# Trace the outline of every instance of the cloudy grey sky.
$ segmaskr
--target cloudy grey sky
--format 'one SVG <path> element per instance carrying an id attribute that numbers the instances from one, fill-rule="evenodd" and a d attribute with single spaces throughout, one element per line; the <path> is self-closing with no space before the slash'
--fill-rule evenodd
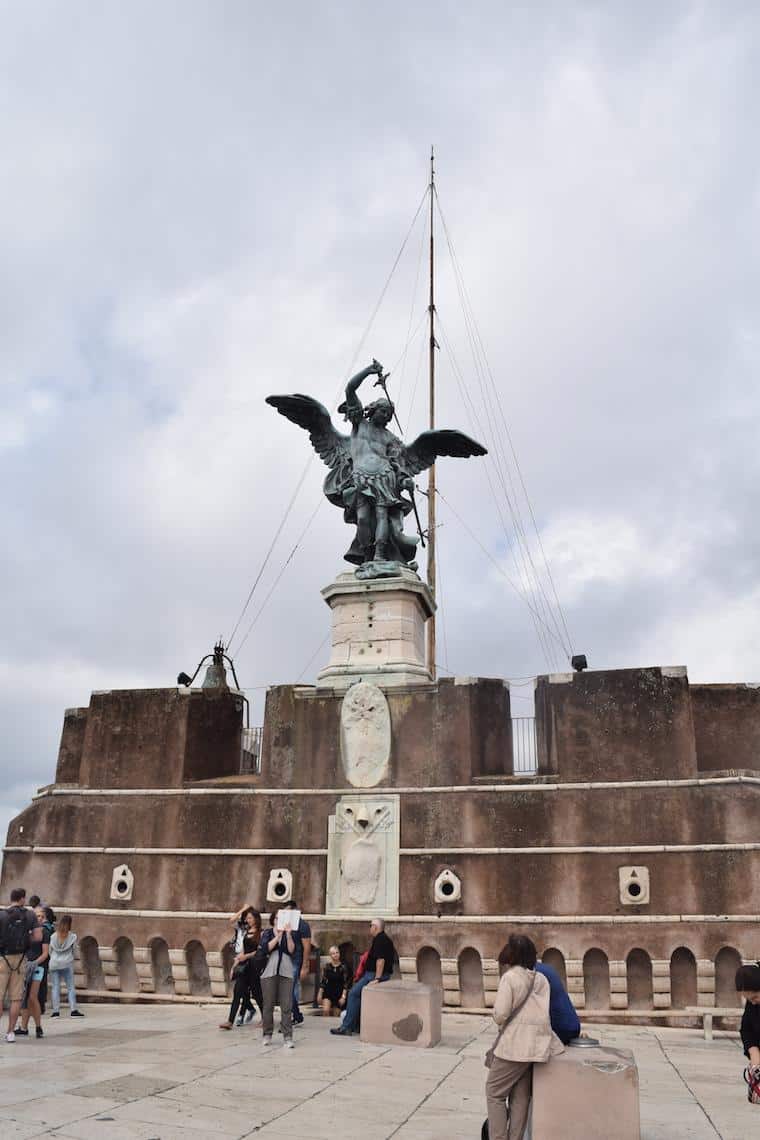
<path id="1" fill-rule="evenodd" d="M 92 689 L 170 684 L 232 627 L 304 469 L 308 439 L 262 403 L 268 393 L 306 390 L 332 406 L 424 190 L 430 143 L 435 142 L 440 197 L 574 643 L 596 667 L 687 663 L 692 680 L 760 679 L 758 488 L 760 208 L 756 114 L 760 93 L 760 13 L 752 3 L 259 4 L 252 2 L 12 3 L 0 0 L 0 477 L 2 481 L 0 828 L 54 772 L 63 709 L 87 702 Z M 496 561 L 487 559 L 447 507 L 441 505 L 439 661 L 452 672 L 522 678 L 551 668 L 526 608 L 496 568 L 513 566 L 482 462 L 440 464 L 441 489 Z M 347 536 L 338 511 L 325 504 L 308 529 L 235 661 L 260 717 L 266 683 L 310 679 L 325 660 L 329 613 L 318 592 L 340 569 Z M 416 227 L 357 363 L 377 357 L 393 370 L 403 424 L 411 435 L 426 425 L 418 337 L 398 361 L 425 308 L 423 288 L 414 291 L 423 231 Z M 478 433 L 469 407 L 485 408 L 441 234 L 438 307 L 450 348 L 440 352 L 440 423 Z M 323 468 L 312 464 L 240 631 L 245 633 L 320 500 Z M 530 689 L 515 688 L 514 712 L 530 712 Z"/>

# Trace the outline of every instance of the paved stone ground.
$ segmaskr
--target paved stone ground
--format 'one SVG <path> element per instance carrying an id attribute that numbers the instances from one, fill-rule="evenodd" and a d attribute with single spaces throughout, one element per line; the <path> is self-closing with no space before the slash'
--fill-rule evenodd
<path id="1" fill-rule="evenodd" d="M 206 1137 L 339 1140 L 477 1140 L 485 1113 L 483 1056 L 494 1035 L 490 1018 L 451 1014 L 444 1015 L 444 1041 L 430 1051 L 361 1045 L 358 1038 L 332 1038 L 326 1029 L 337 1022 L 310 1017 L 296 1033 L 296 1049 L 262 1048 L 260 1032 L 254 1025 L 226 1033 L 217 1030 L 221 1007 L 88 1005 L 84 1020 L 45 1020 L 46 1038 L 0 1042 L 0 1137 L 4 1140 L 49 1136 L 78 1140 L 196 1140 Z M 634 1050 L 641 1077 L 642 1140 L 747 1140 L 760 1135 L 760 1108 L 748 1105 L 741 1080 L 742 1056 L 736 1035 L 722 1035 L 708 1045 L 697 1031 L 631 1027 L 593 1027 L 604 1043 Z M 616 1140 L 613 1120 L 608 1138 Z"/>

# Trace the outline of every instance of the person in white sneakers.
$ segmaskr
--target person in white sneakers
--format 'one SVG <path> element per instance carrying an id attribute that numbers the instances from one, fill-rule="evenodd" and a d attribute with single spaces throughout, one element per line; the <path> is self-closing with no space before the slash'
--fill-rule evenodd
<path id="1" fill-rule="evenodd" d="M 62 915 L 50 940 L 50 954 L 48 976 L 51 984 L 52 996 L 52 1017 L 60 1017 L 60 990 L 61 980 L 65 980 L 70 1016 L 81 1017 L 85 1016 L 77 1009 L 77 1004 L 74 977 L 74 961 L 77 936 L 71 929 L 72 923 L 72 915 Z"/>
<path id="2" fill-rule="evenodd" d="M 279 1004 L 281 1013 L 281 1027 L 284 1039 L 284 1048 L 293 1049 L 292 1028 L 292 999 L 295 970 L 294 959 L 296 948 L 294 936 L 290 930 L 276 929 L 278 914 L 274 912 L 270 917 L 271 927 L 262 934 L 260 945 L 262 959 L 266 953 L 266 965 L 261 976 L 263 996 L 262 1027 L 264 1047 L 272 1044 L 274 1005 Z"/>
<path id="3" fill-rule="evenodd" d="M 6 1042 L 15 1042 L 14 1027 L 18 1017 L 25 984 L 24 962 L 36 921 L 33 911 L 26 907 L 26 891 L 22 888 L 16 888 L 11 891 L 9 907 L 0 911 L 0 1010 L 7 994 L 9 1002 L 9 1018 Z"/>

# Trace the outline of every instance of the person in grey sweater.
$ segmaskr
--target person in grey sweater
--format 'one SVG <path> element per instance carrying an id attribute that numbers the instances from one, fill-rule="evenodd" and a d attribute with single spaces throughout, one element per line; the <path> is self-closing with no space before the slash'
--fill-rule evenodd
<path id="1" fill-rule="evenodd" d="M 65 981 L 70 1012 L 71 1016 L 84 1017 L 77 1007 L 74 979 L 74 958 L 77 936 L 71 929 L 72 921 L 71 915 L 63 915 L 59 920 L 56 930 L 51 937 L 50 944 L 49 978 L 51 982 L 52 994 L 52 1017 L 60 1017 L 60 989 L 61 977 Z"/>

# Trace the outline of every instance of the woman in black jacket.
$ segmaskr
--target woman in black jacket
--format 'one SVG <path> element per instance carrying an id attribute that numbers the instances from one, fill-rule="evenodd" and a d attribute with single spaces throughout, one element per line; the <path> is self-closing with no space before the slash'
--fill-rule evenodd
<path id="1" fill-rule="evenodd" d="M 232 978 L 234 989 L 228 1020 L 220 1024 L 219 1029 L 232 1030 L 239 1007 L 244 1011 L 250 1006 L 251 995 L 262 1010 L 263 1005 L 259 975 L 256 958 L 261 936 L 261 917 L 259 911 L 249 906 L 241 915 L 241 919 L 245 926 L 241 951 L 236 954 L 232 969 Z"/>
<path id="2" fill-rule="evenodd" d="M 742 966 L 736 971 L 735 985 L 746 1003 L 740 1027 L 740 1033 L 745 1054 L 749 1060 L 750 1068 L 760 1074 L 760 964 Z"/>

